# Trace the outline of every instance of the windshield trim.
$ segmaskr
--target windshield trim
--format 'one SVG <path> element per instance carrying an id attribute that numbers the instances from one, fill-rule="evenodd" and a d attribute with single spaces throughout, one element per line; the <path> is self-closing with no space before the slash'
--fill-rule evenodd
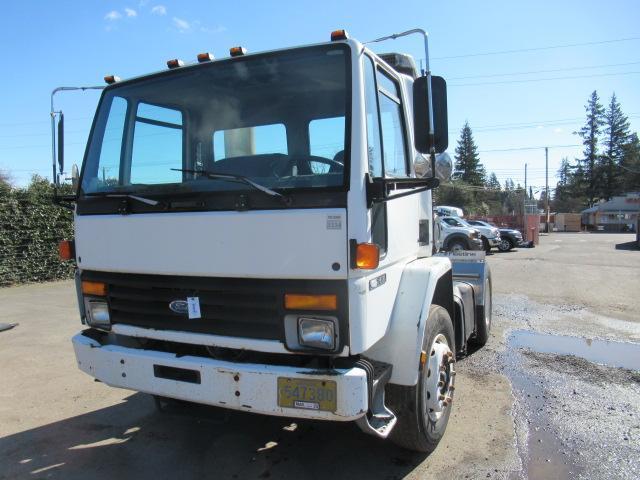
<path id="1" fill-rule="evenodd" d="M 345 120 L 344 143 L 344 169 L 342 185 L 321 187 L 299 187 L 273 188 L 278 192 L 304 193 L 310 191 L 330 194 L 334 192 L 346 192 L 350 190 L 351 172 L 353 97 L 354 84 L 353 71 L 354 56 L 351 42 L 333 42 L 299 47 L 281 49 L 238 57 L 226 58 L 153 73 L 137 77 L 111 85 L 102 90 L 100 98 L 94 114 L 83 157 L 76 195 L 76 202 L 79 203 L 88 198 L 82 187 L 90 150 L 95 135 L 101 109 L 107 95 L 119 89 L 147 81 L 152 79 L 177 75 L 184 75 L 191 70 L 197 68 L 212 68 L 219 64 L 229 62 L 244 62 L 279 56 L 291 51 L 300 52 L 317 50 L 322 51 L 336 50 L 340 49 L 345 52 Z M 220 192 L 212 191 L 208 192 L 189 192 L 193 195 L 205 194 L 214 196 Z M 232 191 L 237 195 L 249 193 L 249 189 L 241 189 Z M 129 191 L 117 191 L 111 193 L 142 193 L 137 190 Z M 130 106 L 128 103 L 126 119 L 128 119 Z M 164 193 L 158 192 L 157 196 L 164 196 Z M 153 196 L 156 192 L 150 192 Z"/>

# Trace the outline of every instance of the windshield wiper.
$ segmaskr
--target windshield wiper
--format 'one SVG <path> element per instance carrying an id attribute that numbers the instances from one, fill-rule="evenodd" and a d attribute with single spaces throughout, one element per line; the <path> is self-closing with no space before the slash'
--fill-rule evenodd
<path id="1" fill-rule="evenodd" d="M 96 192 L 84 194 L 87 196 L 103 197 L 112 198 L 126 198 L 134 200 L 149 205 L 156 206 L 162 203 L 156 200 L 151 199 L 135 195 L 126 193 L 118 193 Z"/>
<path id="2" fill-rule="evenodd" d="M 290 198 L 284 195 L 258 183 L 242 175 L 210 172 L 205 170 L 179 169 L 172 168 L 171 170 L 186 173 L 203 175 L 210 179 L 218 179 L 248 184 L 255 189 L 271 196 L 279 198 L 287 204 L 290 204 Z"/>

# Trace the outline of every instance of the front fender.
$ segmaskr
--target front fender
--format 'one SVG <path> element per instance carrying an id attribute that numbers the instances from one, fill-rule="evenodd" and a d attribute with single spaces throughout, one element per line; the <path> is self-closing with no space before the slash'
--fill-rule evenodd
<path id="1" fill-rule="evenodd" d="M 451 261 L 445 257 L 428 257 L 418 259 L 407 264 L 403 271 L 392 312 L 388 330 L 380 340 L 364 353 L 366 357 L 393 365 L 390 383 L 409 386 L 415 385 L 418 379 L 419 361 L 428 314 L 438 280 L 451 270 Z"/>

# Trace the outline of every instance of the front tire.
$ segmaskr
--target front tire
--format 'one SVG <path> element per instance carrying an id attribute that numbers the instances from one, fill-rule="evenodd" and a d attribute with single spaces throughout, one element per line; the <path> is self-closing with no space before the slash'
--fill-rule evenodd
<path id="1" fill-rule="evenodd" d="M 452 407 L 455 373 L 453 366 L 455 359 L 454 331 L 451 319 L 446 309 L 437 305 L 431 305 L 424 336 L 422 351 L 426 352 L 426 362 L 420 362 L 417 386 L 389 385 L 386 394 L 388 406 L 397 415 L 397 422 L 390 435 L 391 440 L 400 447 L 414 451 L 429 453 L 435 450 L 445 431 Z"/>
<path id="2" fill-rule="evenodd" d="M 465 250 L 469 250 L 470 249 L 464 240 L 459 239 L 455 239 L 451 241 L 451 242 L 448 246 L 447 250 L 453 252 L 458 253 Z"/>
<path id="3" fill-rule="evenodd" d="M 514 246 L 512 241 L 508 238 L 502 238 L 498 246 L 499 251 L 504 252 L 510 251 Z"/>

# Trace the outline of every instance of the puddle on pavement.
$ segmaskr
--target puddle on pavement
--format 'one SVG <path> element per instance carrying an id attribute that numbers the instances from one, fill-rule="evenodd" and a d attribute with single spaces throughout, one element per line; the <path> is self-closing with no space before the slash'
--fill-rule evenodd
<path id="1" fill-rule="evenodd" d="M 523 330 L 516 330 L 509 335 L 509 346 L 517 348 L 525 348 L 538 352 L 577 356 L 592 362 L 612 367 L 618 367 L 640 371 L 640 344 L 591 339 L 578 337 L 547 334 Z"/>

